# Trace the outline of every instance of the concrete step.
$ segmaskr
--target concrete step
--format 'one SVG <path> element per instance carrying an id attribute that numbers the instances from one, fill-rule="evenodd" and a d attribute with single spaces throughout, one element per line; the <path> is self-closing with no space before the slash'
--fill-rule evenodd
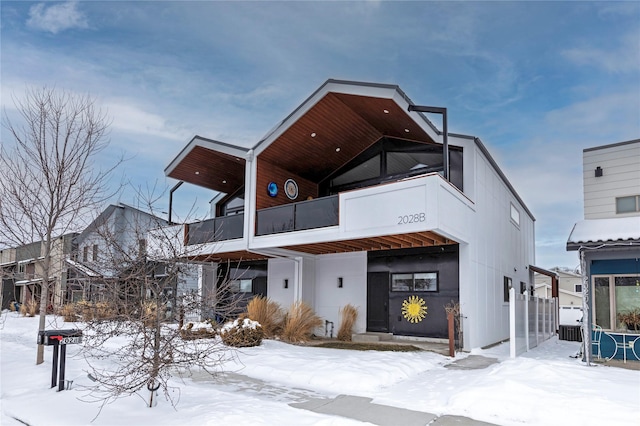
<path id="1" fill-rule="evenodd" d="M 352 341 L 362 343 L 370 343 L 384 341 L 391 341 L 393 336 L 391 333 L 384 333 L 368 332 L 366 333 L 352 334 Z"/>

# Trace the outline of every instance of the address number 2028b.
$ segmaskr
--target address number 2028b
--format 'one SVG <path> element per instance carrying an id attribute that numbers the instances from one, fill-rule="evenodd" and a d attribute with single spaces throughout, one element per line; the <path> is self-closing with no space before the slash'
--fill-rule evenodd
<path id="1" fill-rule="evenodd" d="M 419 213 L 404 215 L 399 215 L 398 218 L 398 225 L 410 224 L 411 223 L 423 222 L 426 220 L 426 216 L 424 212 L 420 213 Z"/>

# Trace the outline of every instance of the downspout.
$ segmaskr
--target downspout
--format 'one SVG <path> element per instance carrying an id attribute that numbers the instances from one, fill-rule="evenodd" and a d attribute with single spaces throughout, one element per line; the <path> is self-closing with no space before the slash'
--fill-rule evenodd
<path id="1" fill-rule="evenodd" d="M 300 301 L 302 293 L 301 288 L 303 265 L 302 266 L 303 256 L 286 256 L 269 251 L 251 248 L 254 235 L 256 215 L 257 211 L 255 202 L 257 194 L 257 189 L 254 184 L 257 180 L 257 166 L 254 155 L 254 150 L 250 149 L 246 155 L 245 184 L 245 210 L 244 233 L 247 237 L 245 251 L 273 258 L 277 258 L 291 260 L 295 261 L 294 270 L 294 280 L 293 284 L 294 294 L 294 302 Z"/>

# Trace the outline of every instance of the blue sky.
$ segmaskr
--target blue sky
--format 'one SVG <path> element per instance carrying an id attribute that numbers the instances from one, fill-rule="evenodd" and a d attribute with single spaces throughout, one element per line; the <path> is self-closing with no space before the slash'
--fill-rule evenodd
<path id="1" fill-rule="evenodd" d="M 577 254 L 564 251 L 571 225 L 582 218 L 582 149 L 640 137 L 640 2 L 277 2 L 149 1 L 17 2 L 1 1 L 0 104 L 11 118 L 14 98 L 20 99 L 26 88 L 48 86 L 93 95 L 112 117 L 110 152 L 104 152 L 105 162 L 123 152 L 131 158 L 119 170 L 134 187 L 172 187 L 176 182 L 164 177 L 163 169 L 194 134 L 238 145 L 251 146 L 302 102 L 328 78 L 398 84 L 415 103 L 448 107 L 449 131 L 477 136 L 483 141 L 536 218 L 536 263 L 541 267 L 578 266 Z M 185 216 L 195 200 L 197 217 L 205 217 L 211 193 L 184 184 L 174 195 L 175 216 Z M 135 195 L 132 188 L 121 195 L 121 201 L 132 203 Z M 9 143 L 3 130 L 1 143 Z M 166 195 L 160 202 L 168 206 Z"/>

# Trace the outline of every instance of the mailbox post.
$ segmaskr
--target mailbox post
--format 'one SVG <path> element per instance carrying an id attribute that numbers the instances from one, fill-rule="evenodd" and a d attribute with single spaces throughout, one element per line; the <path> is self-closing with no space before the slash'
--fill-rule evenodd
<path id="1" fill-rule="evenodd" d="M 48 346 L 53 346 L 52 371 L 52 376 L 51 387 L 54 388 L 58 379 L 58 360 L 59 362 L 59 384 L 58 391 L 64 390 L 66 359 L 66 344 L 77 344 L 82 342 L 82 331 L 77 329 L 66 329 L 64 330 L 46 330 L 38 332 L 37 344 Z"/>

